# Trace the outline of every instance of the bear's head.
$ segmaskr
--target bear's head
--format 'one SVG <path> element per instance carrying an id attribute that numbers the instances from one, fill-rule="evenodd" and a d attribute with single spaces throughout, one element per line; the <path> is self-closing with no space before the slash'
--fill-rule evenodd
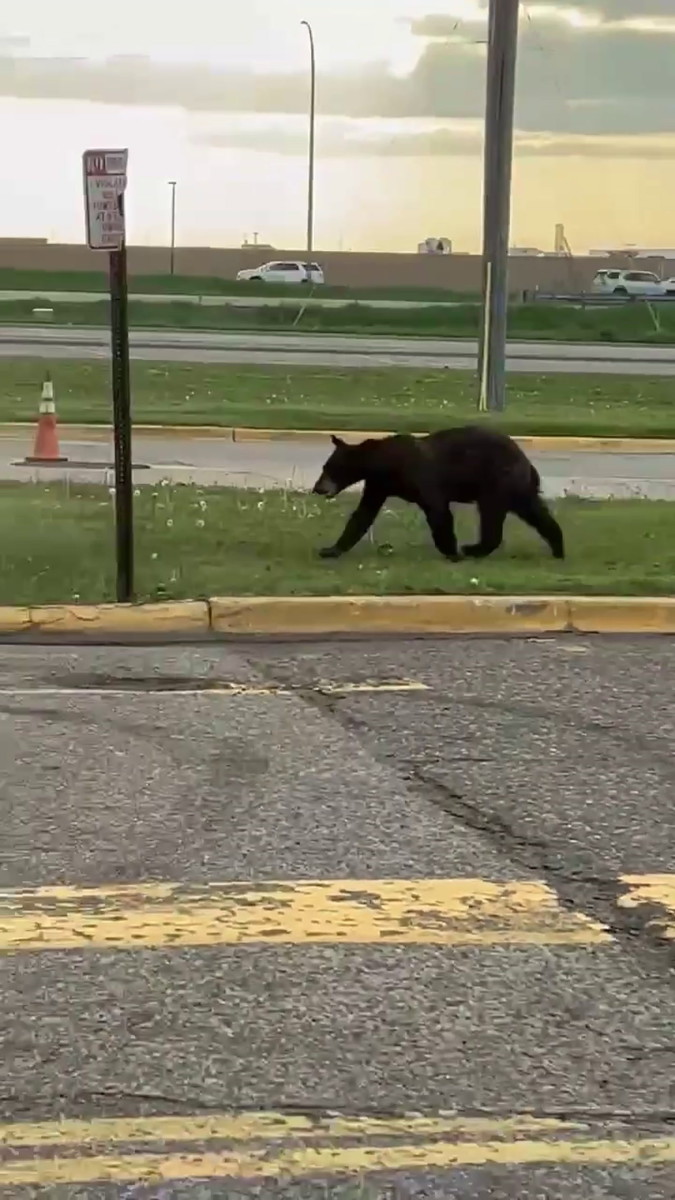
<path id="1" fill-rule="evenodd" d="M 334 449 L 330 456 L 325 463 L 318 479 L 313 488 L 313 493 L 330 498 L 334 498 L 347 488 L 362 481 L 364 477 L 364 463 L 361 445 L 350 445 L 338 436 L 333 435 L 331 439 Z"/>

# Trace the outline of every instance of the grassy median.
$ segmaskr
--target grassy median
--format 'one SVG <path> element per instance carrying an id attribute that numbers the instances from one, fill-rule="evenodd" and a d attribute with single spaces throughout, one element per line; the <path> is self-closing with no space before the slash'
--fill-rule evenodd
<path id="1" fill-rule="evenodd" d="M 449 565 L 433 548 L 422 516 L 410 507 L 395 504 L 381 515 L 371 537 L 340 561 L 318 560 L 316 549 L 334 541 L 355 498 L 345 497 L 331 504 L 301 493 L 167 486 L 139 488 L 135 499 L 137 538 L 137 592 L 140 599 L 203 597 L 210 595 L 477 593 L 579 593 L 672 594 L 675 590 L 675 504 L 642 500 L 603 502 L 567 499 L 554 506 L 567 538 L 569 558 L 557 563 L 534 533 L 510 518 L 503 548 L 489 560 Z M 55 482 L 49 485 L 9 484 L 0 486 L 0 603 L 93 602 L 114 599 L 113 502 L 106 487 L 77 487 Z M 459 510 L 461 540 L 472 539 L 475 520 L 472 510 Z"/>
<path id="2" fill-rule="evenodd" d="M 175 275 L 141 275 L 131 273 L 129 280 L 130 294 L 161 295 L 230 296 L 240 295 L 285 296 L 296 298 L 306 289 L 296 284 L 274 284 L 266 282 L 240 282 L 219 276 Z M 95 292 L 108 293 L 109 285 L 107 272 L 18 270 L 0 267 L 0 290 L 53 293 L 60 292 Z M 404 287 L 400 286 L 352 288 L 328 284 L 314 288 L 314 294 L 327 298 L 437 300 L 472 299 L 470 295 L 440 287 Z M 258 261 L 261 265 L 266 260 L 263 255 Z"/>
<path id="3" fill-rule="evenodd" d="M 288 332 L 454 338 L 477 338 L 482 320 L 481 306 L 475 302 L 447 307 L 431 303 L 427 307 L 384 309 L 351 302 L 338 309 L 312 304 L 301 310 L 302 299 L 296 287 L 292 302 L 274 306 L 244 307 L 229 305 L 205 306 L 183 302 L 146 303 L 132 300 L 129 306 L 130 325 L 137 329 L 246 332 Z M 675 304 L 649 308 L 643 303 L 604 309 L 543 305 L 514 305 L 509 309 L 508 336 L 517 339 L 620 344 L 640 343 L 669 345 L 675 342 Z M 106 301 L 90 303 L 65 303 L 34 300 L 0 301 L 0 324 L 43 324 L 103 327 L 109 324 L 109 305 Z M 46 307 L 51 315 L 38 311 Z"/>
<path id="4" fill-rule="evenodd" d="M 285 429 L 393 430 L 419 432 L 476 419 L 476 376 L 470 372 L 389 368 L 361 370 L 290 367 L 134 362 L 132 366 L 134 420 L 138 423 Z M 660 437 L 675 437 L 674 381 L 665 377 L 510 374 L 507 409 L 499 423 L 513 434 Z M 103 363 L 59 361 L 51 365 L 60 423 L 108 424 L 111 419 L 109 366 Z M 36 415 L 46 360 L 0 359 L 0 422 L 32 421 Z"/>

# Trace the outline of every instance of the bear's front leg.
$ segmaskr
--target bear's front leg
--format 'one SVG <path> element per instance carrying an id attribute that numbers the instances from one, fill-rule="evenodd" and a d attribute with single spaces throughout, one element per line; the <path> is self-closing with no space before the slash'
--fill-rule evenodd
<path id="1" fill-rule="evenodd" d="M 359 503 L 349 518 L 342 534 L 334 545 L 320 549 L 318 554 L 322 558 L 337 558 L 352 549 L 357 543 L 369 530 L 384 504 L 386 496 L 366 485 Z"/>

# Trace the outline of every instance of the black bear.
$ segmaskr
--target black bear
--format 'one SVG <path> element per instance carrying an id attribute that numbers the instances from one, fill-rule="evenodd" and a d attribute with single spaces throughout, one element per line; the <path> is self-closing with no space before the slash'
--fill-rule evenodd
<path id="1" fill-rule="evenodd" d="M 512 512 L 541 535 L 556 558 L 564 558 L 563 532 L 541 496 L 540 475 L 516 442 L 504 433 L 484 427 L 464 426 L 435 432 L 425 436 L 397 435 L 350 444 L 333 435 L 333 449 L 312 491 L 331 499 L 355 483 L 365 483 L 361 498 L 335 545 L 319 550 L 322 557 L 337 557 L 349 551 L 365 535 L 390 496 L 418 505 L 426 517 L 435 546 L 446 558 L 457 562 L 460 557 L 450 505 L 454 503 L 476 503 L 480 521 L 479 542 L 461 547 L 464 555 L 479 558 L 492 554 L 502 543 L 504 520 Z"/>

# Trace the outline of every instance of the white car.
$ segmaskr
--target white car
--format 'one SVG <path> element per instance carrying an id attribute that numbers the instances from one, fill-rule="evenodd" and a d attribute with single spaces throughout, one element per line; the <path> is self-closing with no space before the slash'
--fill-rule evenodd
<path id="1" fill-rule="evenodd" d="M 637 270 L 604 269 L 597 272 L 592 282 L 592 291 L 597 294 L 608 294 L 632 296 L 661 296 L 672 293 L 673 288 L 672 280 L 662 281 L 655 273 Z"/>
<path id="2" fill-rule="evenodd" d="M 237 281 L 258 282 L 281 284 L 301 284 L 324 285 L 324 274 L 322 268 L 316 262 L 290 261 L 273 261 L 256 268 L 242 270 L 237 273 Z"/>

